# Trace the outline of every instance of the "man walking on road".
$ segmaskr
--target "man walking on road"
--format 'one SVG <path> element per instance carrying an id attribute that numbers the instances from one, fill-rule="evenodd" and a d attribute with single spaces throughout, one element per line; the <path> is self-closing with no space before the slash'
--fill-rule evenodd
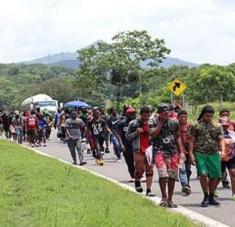
<path id="1" fill-rule="evenodd" d="M 114 152 L 116 156 L 116 162 L 121 161 L 121 145 L 118 133 L 118 123 L 120 122 L 120 118 L 117 113 L 115 109 L 113 108 L 112 107 L 109 111 L 110 116 L 109 117 L 107 120 L 107 125 L 109 129 L 111 132 L 110 136 L 110 140 L 113 145 Z"/>
<path id="2" fill-rule="evenodd" d="M 94 144 L 95 144 L 95 150 L 93 150 L 94 154 L 93 155 L 95 156 L 97 165 L 103 165 L 104 163 L 101 151 L 104 143 L 105 138 L 105 134 L 110 131 L 109 130 L 104 120 L 101 118 L 100 113 L 97 107 L 94 107 L 93 111 L 93 115 L 91 119 L 88 122 L 87 126 L 88 134 L 89 132 L 91 136 Z"/>
<path id="3" fill-rule="evenodd" d="M 151 191 L 152 180 L 153 176 L 153 168 L 148 162 L 146 158 L 145 153 L 146 150 L 149 146 L 149 136 L 150 132 L 148 123 L 151 112 L 149 107 L 142 107 L 140 111 L 140 117 L 135 120 L 131 121 L 128 127 L 126 134 L 126 139 L 130 141 L 132 143 L 133 153 L 134 151 L 135 171 L 135 188 L 137 192 L 142 193 L 143 189 L 140 181 L 143 176 L 143 175 L 145 171 L 146 177 L 146 189 L 147 187 L 146 194 L 148 196 L 154 196 L 154 195 Z"/>
<path id="4" fill-rule="evenodd" d="M 219 151 L 221 148 L 222 159 L 225 155 L 225 146 L 223 136 L 223 130 L 221 126 L 215 126 L 212 121 L 214 113 L 214 108 L 209 105 L 204 106 L 199 116 L 197 124 L 191 127 L 190 132 L 190 146 L 189 151 L 192 164 L 196 165 L 196 167 L 200 177 L 200 182 L 204 195 L 204 197 L 201 203 L 201 207 L 206 207 L 210 204 L 216 206 L 221 204 L 214 199 L 214 193 L 220 181 L 221 177 L 221 165 Z"/>
<path id="5" fill-rule="evenodd" d="M 170 119 L 169 110 L 170 112 L 169 104 L 161 103 L 158 107 L 158 112 L 159 116 L 156 120 L 154 125 L 151 126 L 151 135 L 153 142 L 153 155 L 155 162 L 155 164 L 158 170 L 159 178 L 159 183 L 162 195 L 162 199 L 160 205 L 160 206 L 172 208 L 176 208 L 178 205 L 174 204 L 172 199 L 175 185 L 175 182 L 177 178 L 178 172 L 179 158 L 183 152 L 182 144 L 181 142 L 179 130 L 179 124 L 177 121 Z M 166 191 L 166 186 L 168 186 L 168 194 Z"/>
<path id="6" fill-rule="evenodd" d="M 76 151 L 77 151 L 80 163 L 79 165 L 83 165 L 87 163 L 85 162 L 84 161 L 84 157 L 83 152 L 81 148 L 81 129 L 83 129 L 85 128 L 85 124 L 82 120 L 77 117 L 77 112 L 74 110 L 72 113 L 70 118 L 66 120 L 65 125 L 67 137 L 67 144 L 71 154 L 71 156 L 73 160 L 73 164 L 77 165 Z"/>
<path id="7" fill-rule="evenodd" d="M 128 107 L 125 112 L 125 114 L 126 118 L 125 118 L 119 122 L 118 126 L 118 130 L 121 140 L 120 140 L 123 153 L 123 155 L 125 159 L 131 179 L 130 181 L 133 181 L 135 177 L 135 172 L 133 152 L 132 146 L 130 141 L 128 141 L 125 137 L 126 131 L 127 133 L 128 126 L 131 121 L 135 119 L 136 114 L 136 110 L 132 107 Z"/>
<path id="8" fill-rule="evenodd" d="M 191 174 L 191 165 L 189 157 L 189 139 L 190 139 L 189 135 L 189 131 L 191 126 L 188 122 L 187 120 L 188 116 L 187 112 L 184 110 L 180 110 L 178 113 L 177 118 L 179 123 L 180 129 L 180 137 L 182 142 L 184 154 L 185 154 L 185 161 L 183 162 L 181 167 L 179 167 L 179 178 L 181 183 L 183 196 L 184 194 L 185 196 L 189 195 L 191 192 L 191 188 L 189 183 Z"/>

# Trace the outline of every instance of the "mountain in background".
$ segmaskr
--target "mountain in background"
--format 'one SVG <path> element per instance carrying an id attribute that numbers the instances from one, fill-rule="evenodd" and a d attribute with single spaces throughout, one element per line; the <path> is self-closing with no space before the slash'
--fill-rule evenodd
<path id="1" fill-rule="evenodd" d="M 29 61 L 23 62 L 23 64 L 30 64 L 39 63 L 48 65 L 52 65 L 61 66 L 69 68 L 74 69 L 79 67 L 79 59 L 77 59 L 76 54 L 77 53 L 60 53 L 53 55 L 49 55 L 45 57 L 40 58 Z M 196 67 L 199 65 L 194 63 L 193 63 L 176 58 L 169 57 L 165 59 L 164 59 L 160 66 L 166 68 L 173 66 L 174 65 L 180 66 L 179 65 L 191 67 Z"/>
<path id="2" fill-rule="evenodd" d="M 63 52 L 57 54 L 45 56 L 46 57 L 39 58 L 32 60 L 19 63 L 22 64 L 33 64 L 37 63 L 41 64 L 50 65 L 62 66 L 68 68 L 74 69 L 79 67 L 79 59 L 77 58 L 78 56 L 76 52 L 73 53 L 69 52 Z M 199 65 L 194 63 L 193 63 L 176 58 L 168 57 L 167 58 L 163 60 L 163 62 L 159 65 L 162 67 L 167 68 L 174 65 L 180 66 L 179 65 L 191 67 L 196 67 Z M 96 42 L 95 42 L 84 48 L 88 48 L 87 47 L 97 45 L 98 42 L 102 42 L 104 41 L 100 40 Z"/>

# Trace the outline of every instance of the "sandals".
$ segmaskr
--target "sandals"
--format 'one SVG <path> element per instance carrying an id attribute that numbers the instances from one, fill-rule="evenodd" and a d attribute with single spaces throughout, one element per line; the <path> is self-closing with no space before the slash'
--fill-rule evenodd
<path id="1" fill-rule="evenodd" d="M 159 205 L 162 207 L 167 207 L 168 205 L 167 200 L 165 199 L 163 199 L 161 200 Z"/>
<path id="2" fill-rule="evenodd" d="M 174 201 L 168 201 L 167 205 L 169 209 L 170 208 L 177 208 L 178 206 L 177 205 L 172 202 Z"/>
<path id="3" fill-rule="evenodd" d="M 175 208 L 179 207 L 177 205 L 172 202 L 174 201 L 168 201 L 164 199 L 162 199 L 159 205 L 162 207 Z"/>

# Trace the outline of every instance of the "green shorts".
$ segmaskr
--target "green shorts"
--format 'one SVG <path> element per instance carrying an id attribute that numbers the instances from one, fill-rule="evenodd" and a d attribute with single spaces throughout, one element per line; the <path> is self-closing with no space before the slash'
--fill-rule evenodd
<path id="1" fill-rule="evenodd" d="M 220 158 L 219 153 L 206 154 L 195 152 L 194 155 L 196 162 L 196 167 L 199 174 L 200 175 L 206 175 L 210 178 L 213 179 L 222 177 L 221 168 L 221 162 Z"/>

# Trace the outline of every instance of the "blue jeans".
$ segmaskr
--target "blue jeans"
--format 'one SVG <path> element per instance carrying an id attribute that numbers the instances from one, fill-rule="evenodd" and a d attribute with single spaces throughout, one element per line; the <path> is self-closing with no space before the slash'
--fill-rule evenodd
<path id="1" fill-rule="evenodd" d="M 23 129 L 21 128 L 16 128 L 17 140 L 19 144 L 22 144 L 23 140 Z"/>
<path id="2" fill-rule="evenodd" d="M 110 135 L 110 140 L 113 145 L 114 150 L 115 154 L 119 160 L 121 157 L 121 146 L 119 141 L 117 137 L 113 134 Z"/>
<path id="3" fill-rule="evenodd" d="M 179 170 L 179 177 L 181 184 L 182 187 L 189 186 L 189 184 L 191 173 L 191 165 L 189 160 L 187 156 L 186 160 L 182 166 Z"/>

